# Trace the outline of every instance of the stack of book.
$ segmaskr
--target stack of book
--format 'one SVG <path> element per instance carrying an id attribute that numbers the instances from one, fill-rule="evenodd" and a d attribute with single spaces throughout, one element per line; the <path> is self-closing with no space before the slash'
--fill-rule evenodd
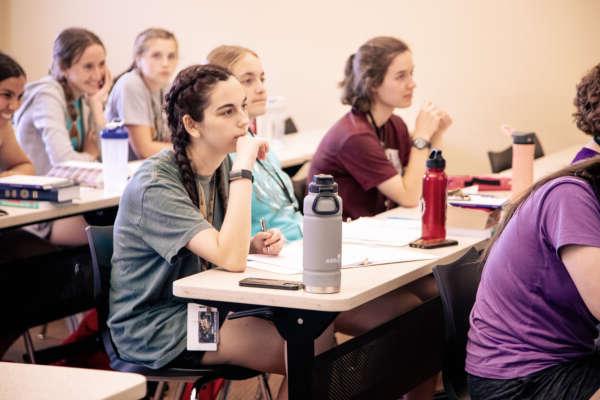
<path id="1" fill-rule="evenodd" d="M 41 201 L 64 202 L 73 200 L 80 197 L 80 187 L 72 181 L 68 179 L 55 177 L 42 176 L 13 175 L 6 177 L 0 178 L 0 199 L 35 200 Z"/>

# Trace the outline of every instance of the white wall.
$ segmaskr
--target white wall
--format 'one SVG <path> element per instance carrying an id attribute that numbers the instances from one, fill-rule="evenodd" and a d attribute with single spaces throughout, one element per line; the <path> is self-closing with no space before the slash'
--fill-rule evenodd
<path id="1" fill-rule="evenodd" d="M 150 26 L 160 26 L 174 31 L 180 41 L 181 67 L 202 61 L 210 49 L 219 44 L 239 44 L 255 49 L 262 57 L 267 69 L 270 94 L 286 96 L 292 114 L 301 129 L 329 127 L 344 111 L 336 84 L 340 80 L 347 56 L 363 42 L 374 35 L 392 35 L 405 39 L 413 49 L 416 66 L 417 90 L 413 109 L 401 111 L 411 126 L 419 104 L 429 99 L 447 109 L 456 121 L 447 134 L 446 144 L 449 172 L 487 172 L 486 150 L 504 148 L 509 141 L 499 133 L 498 126 L 506 122 L 520 129 L 537 131 L 547 152 L 570 144 L 586 141 L 571 122 L 573 88 L 585 71 L 600 61 L 600 0 L 446 0 L 373 0 L 366 2 L 351 2 L 347 0 L 308 0 L 291 2 L 286 0 L 222 1 L 188 0 L 107 0 L 103 1 L 65 0 L 42 1 L 30 0 L 0 0 L 1 46 L 19 59 L 33 80 L 42 76 L 49 67 L 52 41 L 60 30 L 69 26 L 84 26 L 96 32 L 107 46 L 110 67 L 117 74 L 129 64 L 133 39 L 138 32 Z"/>

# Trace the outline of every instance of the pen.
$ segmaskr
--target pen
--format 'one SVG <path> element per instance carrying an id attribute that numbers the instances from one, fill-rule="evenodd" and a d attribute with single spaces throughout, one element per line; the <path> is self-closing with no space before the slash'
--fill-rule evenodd
<path id="1" fill-rule="evenodd" d="M 261 218 L 260 221 L 261 227 L 261 231 L 263 232 L 267 232 L 267 228 L 266 221 L 264 218 Z M 270 251 L 270 250 L 269 246 L 266 246 L 267 252 L 268 254 Z"/>

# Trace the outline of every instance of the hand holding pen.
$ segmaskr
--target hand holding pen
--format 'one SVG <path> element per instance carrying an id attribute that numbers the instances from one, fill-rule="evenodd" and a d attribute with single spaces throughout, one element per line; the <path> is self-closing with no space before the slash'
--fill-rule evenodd
<path id="1" fill-rule="evenodd" d="M 285 239 L 279 229 L 274 228 L 272 229 L 267 229 L 266 221 L 261 217 L 261 232 L 259 232 L 252 238 L 251 245 L 251 252 L 254 253 L 259 254 L 278 255 L 282 249 L 285 243 Z"/>

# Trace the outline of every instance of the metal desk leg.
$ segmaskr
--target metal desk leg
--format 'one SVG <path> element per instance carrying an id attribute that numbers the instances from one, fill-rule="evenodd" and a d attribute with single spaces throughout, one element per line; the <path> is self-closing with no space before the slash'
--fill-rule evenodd
<path id="1" fill-rule="evenodd" d="M 333 321 L 338 313 L 293 309 L 279 309 L 275 315 L 274 322 L 280 334 L 287 342 L 288 388 L 290 400 L 307 399 L 312 398 L 312 370 L 314 359 L 314 341 Z"/>

